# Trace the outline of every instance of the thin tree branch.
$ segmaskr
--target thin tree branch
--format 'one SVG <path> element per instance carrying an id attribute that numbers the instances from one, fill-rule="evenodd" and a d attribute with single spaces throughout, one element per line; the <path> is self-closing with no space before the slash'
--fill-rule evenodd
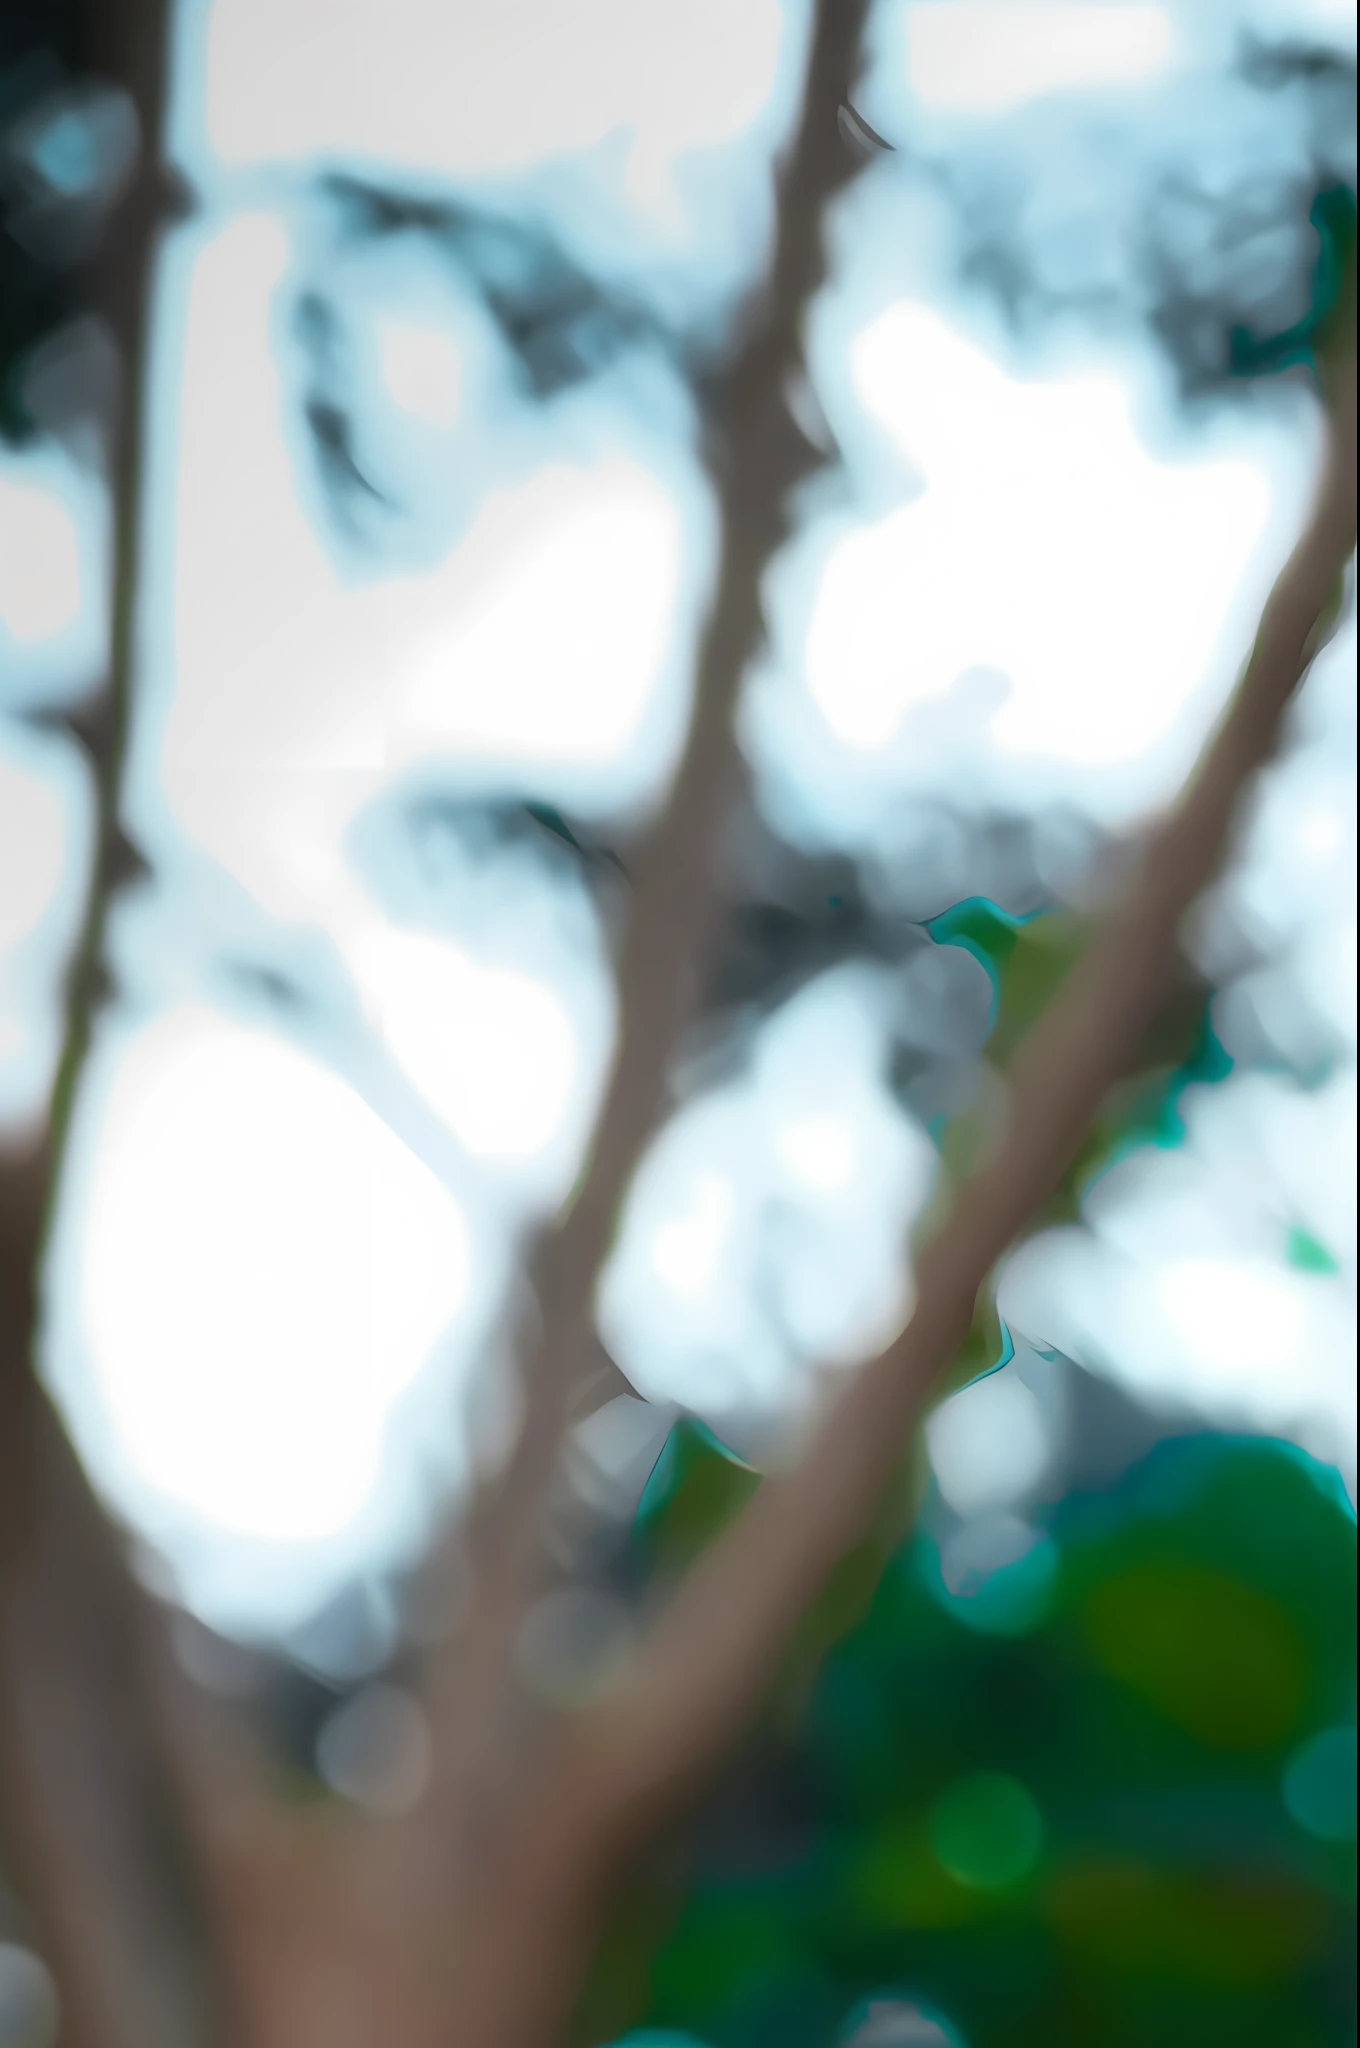
<path id="1" fill-rule="evenodd" d="M 1148 847 L 1131 890 L 1022 1048 L 1013 1068 L 1008 1128 L 919 1260 L 917 1306 L 903 1333 L 845 1387 L 796 1469 L 769 1479 L 691 1571 L 615 1694 L 568 1733 L 532 1808 L 506 1847 L 459 1959 L 459 2026 L 449 2034 L 465 2048 L 545 2048 L 559 2037 L 622 1866 L 683 1807 L 767 1693 L 798 1623 L 834 1568 L 866 1535 L 932 1388 L 969 1328 L 976 1294 L 994 1263 L 1056 1185 L 1105 1094 L 1134 1052 L 1174 980 L 1179 921 L 1221 861 L 1244 784 L 1271 756 L 1288 702 L 1334 614 L 1356 533 L 1354 275 L 1345 338 L 1332 367 L 1325 464 L 1309 525 L 1275 584 L 1234 701 L 1176 807 Z M 533 1952 L 534 1971 L 516 1970 L 516 1955 Z"/>
<path id="2" fill-rule="evenodd" d="M 113 332 L 124 374 L 110 445 L 113 545 L 109 669 L 100 703 L 67 721 L 93 758 L 96 811 L 95 856 L 83 921 L 66 980 L 63 1046 L 44 1126 L 27 1152 L 0 1155 L 0 1784 L 19 1885 L 62 1994 L 64 2040 L 79 2048 L 175 2048 L 224 2038 L 218 1950 L 204 1926 L 203 1901 L 180 1819 L 178 1794 L 188 1791 L 200 1822 L 215 1802 L 214 1840 L 242 1827 L 242 1778 L 225 1785 L 225 1747 L 211 1776 L 201 1769 L 206 1745 L 181 1743 L 176 1787 L 159 1740 L 171 1700 L 181 1733 L 198 1702 L 168 1655 L 151 1602 L 128 1573 L 118 1536 L 95 1501 L 52 1409 L 32 1377 L 38 1265 L 58 1190 L 64 1139 L 102 988 L 104 935 L 110 896 L 136 859 L 119 830 L 121 778 L 134 675 L 148 306 L 160 234 L 173 196 L 160 159 L 167 23 L 164 0 L 135 0 L 118 10 L 92 9 L 86 58 L 93 72 L 130 93 L 141 125 L 142 155 L 137 177 L 109 223 L 90 278 L 91 303 Z"/>
<path id="3" fill-rule="evenodd" d="M 723 907 L 716 847 L 745 773 L 732 719 L 739 685 L 763 634 L 760 579 L 789 528 L 791 489 L 826 460 L 796 425 L 785 398 L 791 375 L 801 367 L 800 322 L 824 271 L 823 222 L 826 204 L 861 168 L 841 137 L 836 114 L 854 86 L 865 0 L 822 0 L 813 24 L 801 119 L 778 180 L 776 238 L 769 275 L 743 322 L 745 337 L 716 393 L 710 424 L 710 458 L 718 488 L 722 544 L 716 589 L 699 656 L 695 705 L 687 745 L 667 807 L 641 851 L 619 972 L 621 1034 L 586 1173 L 569 1211 L 541 1244 L 532 1275 L 539 1332 L 524 1361 L 525 1420 L 506 1470 L 471 1532 L 475 1590 L 470 1614 L 429 1687 L 437 1748 L 429 1834 L 443 1860 L 474 1799 L 491 1804 L 497 1782 L 488 1755 L 511 1726 L 507 1689 L 514 1636 L 541 1563 L 545 1503 L 576 1390 L 595 1362 L 593 1293 L 623 1196 L 642 1149 L 664 1113 L 671 1069 L 700 1001 L 701 980 Z"/>

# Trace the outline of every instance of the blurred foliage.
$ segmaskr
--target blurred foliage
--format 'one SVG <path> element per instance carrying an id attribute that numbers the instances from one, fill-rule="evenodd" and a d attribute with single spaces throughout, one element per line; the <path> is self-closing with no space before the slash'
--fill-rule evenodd
<path id="1" fill-rule="evenodd" d="M 36 109 L 80 69 L 87 37 L 85 0 L 5 0 L 0 9 L 0 439 L 21 442 L 31 437 L 35 427 L 22 391 L 22 370 L 32 351 L 65 324 L 79 308 L 80 280 L 49 251 L 15 232 L 13 218 L 24 194 L 14 158 L 14 138 Z"/>
<path id="2" fill-rule="evenodd" d="M 705 1424 L 685 1417 L 673 1427 L 639 1503 L 633 1533 L 637 1575 L 658 1589 L 677 1581 L 714 1535 L 734 1517 L 760 1483 L 757 1471 L 723 1445 Z M 772 1705 L 772 1718 L 781 1726 L 799 1711 L 826 1651 L 869 1606 L 879 1579 L 929 1476 L 923 1456 L 912 1454 L 904 1462 L 900 1481 L 880 1507 L 869 1536 L 837 1566 L 824 1592 L 803 1617 L 786 1658 L 783 1676 Z"/>
<path id="3" fill-rule="evenodd" d="M 1353 300 L 1349 318 L 1352 323 L 1357 221 L 1356 196 L 1348 186 L 1335 183 L 1317 191 L 1308 216 L 1319 243 L 1308 310 L 1296 324 L 1282 331 L 1261 339 L 1242 326 L 1233 328 L 1230 343 L 1230 370 L 1234 376 L 1247 378 L 1274 373 L 1300 364 L 1312 366 L 1334 345 L 1338 330 L 1347 322 L 1346 294 L 1348 282 Z"/>
<path id="4" fill-rule="evenodd" d="M 639 1501 L 633 1534 L 650 1581 L 678 1579 L 708 1542 L 745 1504 L 760 1481 L 755 1469 L 722 1444 L 706 1425 L 686 1417 L 673 1427 Z"/>
<path id="5" fill-rule="evenodd" d="M 723 2048 L 833 2048 L 866 1996 L 909 1998 L 946 2015 L 968 2048 L 1284 2048 L 1339 2048 L 1354 2041 L 1355 1525 L 1335 1475 L 1276 1441 L 1200 1436 L 1163 1443 L 1111 1493 L 1071 1496 L 1047 1515 L 1042 1573 L 1007 1573 L 963 1596 L 945 1589 L 933 1540 L 919 1531 L 897 1547 L 870 1600 L 852 1579 L 825 1625 L 842 1627 L 794 1726 L 769 1727 L 692 1830 L 687 1860 L 636 1885 L 604 1945 L 575 2039 L 594 2045 L 641 2025 Z M 742 1503 L 755 1479 L 705 1431 L 679 1423 L 641 1505 L 635 1538 L 651 1570 L 675 1571 Z M 778 1758 L 773 1805 L 746 1796 L 773 1744 Z"/>
<path id="6" fill-rule="evenodd" d="M 1187 1086 L 1222 1081 L 1234 1065 L 1214 1029 L 1211 1016 L 1212 989 L 1188 976 L 1178 984 L 1144 1040 L 1137 1067 L 1109 1093 L 1082 1146 L 1049 1201 L 1036 1213 L 1035 1228 L 1076 1217 L 1088 1185 L 1127 1151 L 1144 1144 L 1177 1146 L 1185 1135 L 1178 1102 Z M 989 1060 L 1004 1071 L 1082 954 L 1094 931 L 1090 921 L 1065 912 L 1015 918 L 984 898 L 972 898 L 935 919 L 928 928 L 938 943 L 962 945 L 986 966 L 996 990 L 994 1019 L 987 1047 Z M 939 1131 L 942 1159 L 955 1181 L 967 1169 L 977 1145 L 964 1118 L 955 1118 Z M 952 1383 L 960 1384 L 998 1361 L 995 1348 L 987 1361 L 978 1360 Z"/>
<path id="7" fill-rule="evenodd" d="M 1177 987 L 1144 1041 L 1136 1070 L 1111 1090 L 1074 1159 L 1048 1200 L 1035 1212 L 1034 1229 L 1078 1218 L 1084 1193 L 1095 1179 L 1129 1151 L 1146 1143 L 1174 1148 L 1186 1134 L 1178 1103 L 1186 1087 L 1222 1081 L 1234 1065 L 1214 1031 L 1210 1010 L 1212 990 L 1188 978 Z M 986 898 L 973 897 L 953 907 L 926 926 L 936 943 L 962 946 L 984 965 L 994 986 L 994 1012 L 987 1045 L 988 1063 L 1003 1072 L 1083 953 L 1094 931 L 1090 920 L 1066 912 L 1013 916 Z M 973 1168 L 995 1129 L 996 1101 L 984 1089 L 971 1109 L 939 1123 L 936 1132 L 944 1173 L 938 1195 L 920 1219 L 915 1235 L 918 1245 L 939 1223 L 957 1186 Z M 987 1287 L 980 1291 L 970 1332 L 941 1382 L 941 1393 L 952 1392 L 1008 1363 L 1013 1347 Z M 1295 1257 L 1300 1264 L 1326 1252 L 1300 1236 Z"/>

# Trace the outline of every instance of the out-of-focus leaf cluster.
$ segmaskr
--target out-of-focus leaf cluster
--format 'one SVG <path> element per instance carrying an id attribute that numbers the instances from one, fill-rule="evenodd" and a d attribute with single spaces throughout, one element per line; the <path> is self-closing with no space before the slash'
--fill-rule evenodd
<path id="1" fill-rule="evenodd" d="M 93 18 L 85 0 L 8 0 L 0 13 L 0 441 L 27 442 L 40 428 L 29 386 L 35 361 L 86 309 L 89 261 L 97 250 L 111 209 L 123 195 L 137 164 L 141 140 L 136 112 L 127 92 L 89 73 L 87 55 Z"/>
<path id="2" fill-rule="evenodd" d="M 1188 978 L 1178 987 L 1143 1043 L 1136 1068 L 1110 1093 L 1079 1152 L 1038 1220 L 1046 1223 L 1075 1215 L 1082 1189 L 1115 1158 L 1134 1145 L 1150 1142 L 1174 1146 L 1184 1134 L 1175 1103 L 1186 1086 L 1225 1079 L 1233 1064 L 1214 1032 L 1209 1012 L 1210 991 Z M 1072 970 L 1092 935 L 1091 921 L 1067 912 L 1016 920 L 983 899 L 972 899 L 933 921 L 929 929 L 938 942 L 962 945 L 985 964 L 997 988 L 994 1020 L 987 1047 L 989 1060 L 1003 1071 Z M 940 1133 L 945 1166 L 966 1172 L 974 1147 L 966 1119 L 959 1118 Z"/>
<path id="3" fill-rule="evenodd" d="M 918 1532 L 897 1549 L 870 1604 L 847 1600 L 849 1631 L 826 1659 L 801 1715 L 738 1767 L 691 1831 L 687 1858 L 637 1888 L 614 1927 L 580 2017 L 579 2042 L 611 2041 L 630 2025 L 677 2029 L 718 2048 L 837 2048 L 864 1998 L 897 1996 L 946 2015 L 967 2048 L 1084 2047 L 1327 2047 L 1354 2036 L 1354 1520 L 1332 1475 L 1275 1442 L 1201 1436 L 1161 1445 L 1112 1493 L 1070 1496 L 1046 1530 L 1057 1559 L 1044 1600 L 1012 1629 L 943 1590 L 931 1537 Z M 753 1481 L 712 1439 L 681 1423 L 641 1507 L 637 1541 L 657 1566 L 673 1567 L 733 1512 Z"/>

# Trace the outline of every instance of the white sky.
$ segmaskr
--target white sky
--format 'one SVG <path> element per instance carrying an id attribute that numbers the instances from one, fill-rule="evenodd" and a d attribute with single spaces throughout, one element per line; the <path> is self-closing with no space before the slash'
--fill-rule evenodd
<path id="1" fill-rule="evenodd" d="M 935 1153 L 920 1126 L 897 1106 L 886 1085 L 885 1013 L 893 993 L 872 970 L 850 965 L 817 978 L 782 1008 L 758 1038 L 747 1074 L 685 1106 L 670 1123 L 638 1174 L 600 1290 L 600 1328 L 611 1351 L 638 1389 L 653 1398 L 690 1401 L 720 1429 L 800 1406 L 810 1397 L 813 1367 L 855 1361 L 888 1336 L 907 1307 L 904 1237 L 932 1186 Z"/>
<path id="2" fill-rule="evenodd" d="M 980 115 L 1013 107 L 1050 92 L 1086 88 L 1135 88 L 1168 66 L 1175 52 L 1176 28 L 1171 11 L 1158 5 L 1090 4 L 1090 0 L 925 0 L 904 7 L 905 72 L 915 97 L 932 106 Z"/>
<path id="3" fill-rule="evenodd" d="M 107 505 L 97 478 L 58 445 L 40 442 L 21 449 L 0 447 L 0 710 L 11 704 L 72 700 L 97 682 L 102 655 L 106 579 Z"/>
<path id="4" fill-rule="evenodd" d="M 430 558 L 359 577 L 338 560 L 298 479 L 295 376 L 279 309 L 312 248 L 295 199 L 300 168 L 337 159 L 506 195 L 527 151 L 586 150 L 586 170 L 530 188 L 540 212 L 560 204 L 608 268 L 651 248 L 731 274 L 758 231 L 764 157 L 789 76 L 767 5 L 713 23 L 662 4 L 561 13 L 427 8 L 224 0 L 185 8 L 177 134 L 216 201 L 172 246 L 160 299 L 146 686 L 128 803 L 168 882 L 126 926 L 137 991 L 97 1051 L 74 1139 L 79 1188 L 53 1254 L 48 1362 L 98 1479 L 175 1562 L 188 1598 L 224 1627 L 288 1628 L 362 1562 L 415 1544 L 432 1488 L 468 1456 L 447 1420 L 468 1394 L 519 1230 L 571 1185 L 614 1029 L 601 934 L 582 898 L 514 863 L 459 869 L 463 923 L 396 909 L 351 863 L 349 827 L 399 776 L 428 772 L 461 792 L 516 787 L 590 814 L 648 797 L 665 781 L 682 734 L 689 652 L 711 570 L 712 506 L 665 381 L 605 384 L 524 425 L 478 316 L 419 256 L 351 277 L 350 333 L 367 364 L 365 450 L 449 538 Z M 1261 597 L 1295 530 L 1314 435 L 1296 416 L 1151 441 L 1145 375 L 1129 354 L 1020 369 L 957 307 L 883 278 L 882 216 L 871 212 L 811 327 L 814 383 L 851 454 L 857 497 L 812 511 L 768 582 L 773 650 L 749 690 L 744 720 L 764 797 L 797 835 L 869 852 L 914 803 L 1134 821 L 1170 794 L 1227 692 Z M 1188 1145 L 1134 1157 L 1094 1195 L 1088 1224 L 1019 1254 L 1002 1302 L 1020 1329 L 1151 1395 L 1174 1391 L 1212 1420 L 1287 1432 L 1354 1474 L 1354 1402 L 1341 1373 L 1354 1334 L 1354 729 L 1335 679 L 1344 646 L 1320 670 L 1234 878 L 1204 922 L 1238 1073 L 1188 1105 Z M 885 985 L 851 971 L 821 977 L 773 1019 L 740 1072 L 677 1115 L 642 1168 L 601 1294 L 602 1331 L 639 1390 L 742 1430 L 806 1400 L 816 1369 L 873 1345 L 904 1311 L 903 1233 L 929 1192 L 932 1147 L 885 1090 Z M 1182 60 L 1181 17 L 1154 7 L 932 5 L 899 11 L 906 95 L 964 120 L 1080 84 L 1137 94 Z M 85 683 L 101 598 L 102 516 L 86 482 L 47 453 L 0 464 L 0 705 L 32 705 Z M 55 980 L 81 873 L 79 779 L 14 726 L 0 729 L 0 1111 L 55 1030 Z M 960 1512 L 995 1508 L 1043 1458 L 1034 1398 L 1003 1376 L 943 1415 L 931 1438 L 943 1489 Z M 353 1033 L 291 1038 L 219 1000 L 213 950 L 269 937 L 276 961 L 309 929 L 354 1003 Z M 981 36 L 995 57 L 1025 25 L 1025 63 L 962 64 Z M 1333 1270 L 1305 1270 L 1290 1251 L 1305 1230 Z M 741 192 L 742 236 L 728 235 L 723 192 Z M 477 77 L 448 120 L 444 80 Z M 681 39 L 657 64 L 658 23 Z"/>
<path id="5" fill-rule="evenodd" d="M 182 0 L 171 150 L 195 178 L 213 184 L 337 160 L 379 176 L 392 172 L 407 188 L 447 190 L 451 181 L 492 200 L 510 190 L 561 229 L 606 273 L 644 274 L 686 316 L 730 293 L 768 229 L 768 157 L 795 104 L 807 15 L 805 0 L 684 0 L 577 0 L 569 7 L 545 7 L 542 0 L 502 0 L 495 6 L 446 5 L 443 0 Z"/>
<path id="6" fill-rule="evenodd" d="M 168 716 L 162 746 L 133 758 L 134 801 L 156 839 L 160 809 L 275 915 L 333 922 L 351 914 L 339 845 L 353 817 L 394 773 L 448 755 L 468 762 L 473 783 L 512 775 L 579 811 L 651 791 L 676 757 L 688 696 L 688 614 L 708 562 L 707 501 L 665 441 L 631 447 L 614 422 L 612 447 L 579 409 L 540 464 L 524 475 L 513 418 L 484 447 L 451 449 L 449 459 L 491 483 L 460 546 L 429 567 L 356 582 L 328 551 L 302 497 L 289 411 L 274 305 L 292 251 L 282 215 L 252 209 L 185 241 L 171 265 L 162 312 L 168 385 L 178 365 L 178 404 L 162 421 L 162 549 L 153 563 L 151 614 L 162 630 L 149 648 L 148 694 L 165 692 Z"/>
<path id="7" fill-rule="evenodd" d="M 663 0 L 578 0 L 568 9 L 544 9 L 540 0 L 505 0 L 494 9 L 450 7 L 437 0 L 385 0 L 382 6 L 325 0 L 217 0 L 210 7 L 184 10 L 187 33 L 195 13 L 206 16 L 202 107 L 209 144 L 226 163 L 367 156 L 426 168 L 444 178 L 515 173 L 591 149 L 622 132 L 633 148 L 663 159 L 741 138 L 761 116 L 780 75 L 785 17 L 776 0 L 750 0 L 735 18 L 718 0 L 689 0 L 683 11 Z"/>
<path id="8" fill-rule="evenodd" d="M 847 366 L 855 397 L 916 477 L 916 492 L 875 520 L 836 510 L 809 524 L 771 576 L 776 618 L 775 656 L 747 714 L 755 755 L 806 833 L 867 842 L 907 789 L 952 791 L 966 777 L 980 800 L 1034 813 L 1047 802 L 1072 804 L 1111 826 L 1124 826 L 1174 790 L 1226 695 L 1261 593 L 1288 544 L 1277 504 L 1299 477 L 1296 447 L 1243 435 L 1235 453 L 1211 449 L 1169 462 L 1150 453 L 1133 426 L 1130 391 L 1108 370 L 1038 379 L 1010 376 L 930 306 L 898 300 L 857 333 Z M 974 668 L 1001 677 L 989 717 L 951 691 Z"/>

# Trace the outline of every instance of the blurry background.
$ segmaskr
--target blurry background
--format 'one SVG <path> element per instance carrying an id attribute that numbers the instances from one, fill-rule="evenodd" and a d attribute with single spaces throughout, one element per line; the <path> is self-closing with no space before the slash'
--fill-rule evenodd
<path id="1" fill-rule="evenodd" d="M 0 1128 L 19 1140 L 50 1090 L 93 845 L 92 717 L 110 657 L 110 422 L 141 378 L 135 669 L 120 818 L 137 861 L 109 927 L 109 988 L 76 1096 L 44 1276 L 43 1368 L 94 1483 L 129 1530 L 147 1583 L 179 1605 L 181 1654 L 199 1682 L 254 1699 L 291 1770 L 378 1807 L 420 1796 L 425 1731 L 401 1676 L 457 1600 L 418 1571 L 431 1532 L 502 1452 L 517 1411 L 505 1332 L 524 1246 L 576 1179 L 616 1030 L 611 966 L 635 843 L 676 765 L 720 538 L 706 465 L 706 396 L 771 237 L 772 162 L 796 110 L 808 17 L 800 4 L 504 6 L 181 0 L 166 16 L 164 109 L 139 107 L 75 6 L 7 9 L 0 57 Z M 731 914 L 671 1116 L 636 1179 L 599 1295 L 600 1375 L 559 1503 L 578 1587 L 530 1618 L 524 1669 L 553 1698 L 588 1682 L 646 1586 L 716 1524 L 834 1374 L 886 1339 L 911 1303 L 902 1246 L 995 1115 L 1006 1055 L 1120 870 L 1121 850 L 1177 788 L 1223 703 L 1305 504 L 1320 427 L 1286 342 L 1317 289 L 1316 194 L 1354 189 L 1354 22 L 1325 1 L 900 0 L 874 8 L 862 85 L 841 134 L 866 167 L 832 210 L 830 278 L 806 317 L 807 379 L 787 395 L 806 436 L 831 454 L 764 580 L 769 645 L 741 698 L 750 787 L 720 858 Z M 1195 915 L 1183 1002 L 1049 1219 L 1007 1262 L 953 1394 L 927 1424 L 920 1528 L 809 1698 L 765 1738 L 640 1914 L 682 1911 L 645 1986 L 629 1925 L 604 1959 L 582 2038 L 608 2040 L 638 2009 L 709 2044 L 1353 2041 L 1346 1931 L 1354 1830 L 1355 632 L 1353 612 L 1310 675 L 1226 878 Z M 129 365 L 99 298 L 124 199 L 149 151 L 164 157 L 146 361 Z M 0 1953 L 0 2043 L 41 2039 L 47 1993 L 16 1910 Z"/>

